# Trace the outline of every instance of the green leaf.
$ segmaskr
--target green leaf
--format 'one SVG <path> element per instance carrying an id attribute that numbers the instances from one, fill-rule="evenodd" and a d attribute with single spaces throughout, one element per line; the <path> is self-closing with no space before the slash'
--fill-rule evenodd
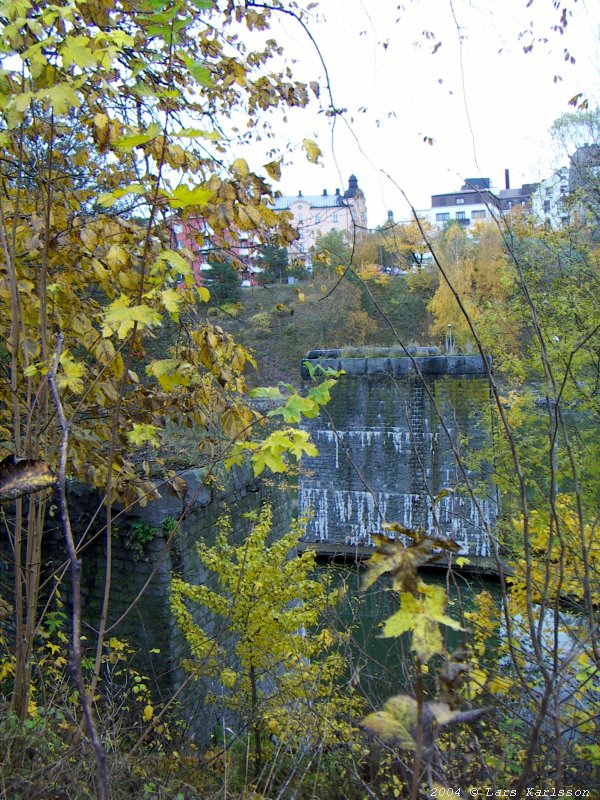
<path id="1" fill-rule="evenodd" d="M 258 397 L 272 399 L 281 399 L 282 395 L 280 389 L 277 387 L 258 387 L 251 390 L 249 394 L 253 398 Z"/>
<path id="2" fill-rule="evenodd" d="M 145 132 L 141 132 L 125 135 L 118 138 L 115 142 L 115 147 L 122 150 L 128 150 L 146 143 L 156 138 L 161 133 L 161 127 L 159 123 L 151 123 L 148 127 Z"/>
<path id="3" fill-rule="evenodd" d="M 216 131 L 209 131 L 193 128 L 183 128 L 178 131 L 171 134 L 175 137 L 189 138 L 193 139 L 198 138 L 205 138 L 215 142 L 220 140 L 223 137 Z"/>
<path id="4" fill-rule="evenodd" d="M 325 405 L 330 401 L 331 397 L 329 391 L 332 387 L 336 385 L 336 380 L 331 379 L 322 382 L 318 386 L 311 388 L 306 395 L 319 405 Z"/>
<path id="5" fill-rule="evenodd" d="M 288 398 L 284 406 L 273 410 L 269 412 L 269 416 L 282 415 L 286 423 L 299 423 L 302 417 L 313 418 L 319 415 L 319 406 L 315 401 L 309 398 L 304 398 L 296 393 Z"/>
<path id="6" fill-rule="evenodd" d="M 212 74 L 209 68 L 204 61 L 195 61 L 184 53 L 181 54 L 188 70 L 197 83 L 204 87 L 210 87 L 214 85 Z"/>

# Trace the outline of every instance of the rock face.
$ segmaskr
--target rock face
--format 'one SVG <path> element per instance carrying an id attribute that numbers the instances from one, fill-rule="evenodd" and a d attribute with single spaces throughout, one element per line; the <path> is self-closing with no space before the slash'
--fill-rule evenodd
<path id="1" fill-rule="evenodd" d="M 332 391 L 332 398 L 320 417 L 305 424 L 319 452 L 319 457 L 307 461 L 299 485 L 299 512 L 309 514 L 306 541 L 326 544 L 371 545 L 371 534 L 383 531 L 383 523 L 396 521 L 408 528 L 423 528 L 454 539 L 460 546 L 462 555 L 490 556 L 489 531 L 499 512 L 499 501 L 491 479 L 491 422 L 488 367 L 478 356 L 441 356 L 389 358 L 341 358 L 337 352 L 310 353 L 309 362 L 345 372 Z M 450 490 L 436 503 L 432 502 L 442 490 Z M 308 379 L 308 370 L 303 366 L 303 378 Z"/>

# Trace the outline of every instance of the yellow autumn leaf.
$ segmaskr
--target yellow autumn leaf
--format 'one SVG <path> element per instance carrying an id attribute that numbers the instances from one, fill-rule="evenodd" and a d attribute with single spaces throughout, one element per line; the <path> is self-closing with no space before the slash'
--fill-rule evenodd
<path id="1" fill-rule="evenodd" d="M 133 429 L 127 432 L 127 437 L 129 442 L 137 446 L 141 446 L 147 443 L 155 447 L 159 446 L 160 442 L 157 434 L 161 429 L 157 426 L 150 424 L 133 423 Z"/>
<path id="2" fill-rule="evenodd" d="M 236 158 L 232 164 L 232 171 L 234 175 L 238 178 L 244 178 L 248 176 L 249 172 L 249 168 L 247 163 L 245 159 L 241 158 Z"/>
<path id="3" fill-rule="evenodd" d="M 116 332 L 119 339 L 125 339 L 137 322 L 138 328 L 147 328 L 161 325 L 161 316 L 157 311 L 144 304 L 130 307 L 130 300 L 126 295 L 122 295 L 116 300 L 112 302 L 104 312 L 104 322 L 101 334 L 106 338 Z"/>
<path id="4" fill-rule="evenodd" d="M 271 179 L 278 181 L 281 179 L 281 168 L 282 158 L 268 163 L 264 165 L 265 170 Z"/>
<path id="5" fill-rule="evenodd" d="M 149 722 L 153 719 L 154 710 L 153 706 L 149 703 L 144 707 L 143 714 L 143 718 L 145 722 Z"/>
<path id="6" fill-rule="evenodd" d="M 305 138 L 302 143 L 303 148 L 306 152 L 307 158 L 311 163 L 317 164 L 319 163 L 319 159 L 322 155 L 322 152 L 319 147 L 314 140 L 309 139 Z"/>
<path id="7" fill-rule="evenodd" d="M 84 389 L 84 383 L 82 379 L 86 371 L 84 363 L 74 361 L 68 353 L 63 353 L 59 360 L 62 370 L 58 378 L 58 386 L 62 389 L 68 389 L 76 394 L 81 394 Z"/>
<path id="8" fill-rule="evenodd" d="M 91 48 L 92 41 L 87 36 L 81 35 L 70 36 L 65 40 L 65 44 L 60 49 L 63 65 L 67 69 L 73 65 L 82 68 L 96 66 L 96 57 Z"/>
<path id="9" fill-rule="evenodd" d="M 10 662 L 6 661 L 0 664 L 0 682 L 4 681 L 6 677 L 14 674 L 14 665 Z"/>
<path id="10" fill-rule="evenodd" d="M 182 299 L 181 295 L 177 290 L 170 288 L 160 293 L 161 299 L 165 308 L 172 316 L 175 321 L 178 321 L 178 314 Z"/>
<path id="11" fill-rule="evenodd" d="M 210 291 L 205 287 L 201 286 L 197 287 L 197 291 L 199 298 L 201 302 L 209 302 L 210 298 Z"/>
<path id="12" fill-rule="evenodd" d="M 82 242 L 85 246 L 90 252 L 94 252 L 94 251 L 98 244 L 98 236 L 96 231 L 90 228 L 83 228 L 80 233 L 80 238 Z"/>
<path id="13" fill-rule="evenodd" d="M 417 704 L 413 697 L 405 695 L 399 695 L 386 700 L 383 710 L 369 714 L 362 722 L 362 725 L 384 739 L 393 741 L 401 748 L 411 750 L 416 749 L 416 743 L 413 734 L 417 721 Z"/>
<path id="14" fill-rule="evenodd" d="M 416 597 L 408 592 L 400 592 L 401 605 L 400 609 L 385 621 L 382 637 L 386 638 L 399 636 L 405 632 L 412 631 L 412 643 L 411 647 L 424 664 L 433 656 L 443 651 L 443 641 L 438 624 L 443 624 L 456 630 L 462 630 L 460 623 L 445 615 L 446 595 L 443 587 L 420 584 L 419 588 L 426 594 L 422 597 Z"/>
<path id="15" fill-rule="evenodd" d="M 476 695 L 480 693 L 487 682 L 487 674 L 479 668 L 470 669 L 469 678 L 469 688 L 472 695 Z"/>
<path id="16" fill-rule="evenodd" d="M 146 368 L 146 373 L 151 376 L 154 376 L 163 390 L 170 391 L 179 386 L 188 386 L 190 385 L 194 369 L 191 365 L 178 359 L 153 360 Z"/>
<path id="17" fill-rule="evenodd" d="M 106 255 L 106 262 L 113 271 L 118 270 L 126 266 L 129 260 L 129 255 L 126 249 L 118 245 L 111 245 Z"/>

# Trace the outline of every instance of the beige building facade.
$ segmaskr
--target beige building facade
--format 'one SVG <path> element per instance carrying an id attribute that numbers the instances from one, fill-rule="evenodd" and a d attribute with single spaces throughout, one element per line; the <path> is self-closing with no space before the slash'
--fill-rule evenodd
<path id="1" fill-rule="evenodd" d="M 288 250 L 290 258 L 301 259 L 305 262 L 309 260 L 310 249 L 314 246 L 319 236 L 325 235 L 335 230 L 347 233 L 352 240 L 355 230 L 358 237 L 367 231 L 367 214 L 365 197 L 358 185 L 358 181 L 355 175 L 350 175 L 348 186 L 343 194 L 338 188 L 331 195 L 325 188 L 321 195 L 305 195 L 301 190 L 297 195 L 277 197 L 274 202 L 275 211 L 287 210 L 293 214 L 293 224 L 297 227 L 300 237 Z"/>

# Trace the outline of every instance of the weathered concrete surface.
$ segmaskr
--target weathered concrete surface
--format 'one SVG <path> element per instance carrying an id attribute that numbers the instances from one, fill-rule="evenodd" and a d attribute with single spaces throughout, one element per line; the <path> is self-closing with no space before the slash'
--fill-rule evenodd
<path id="1" fill-rule="evenodd" d="M 332 399 L 320 417 L 305 423 L 319 451 L 319 457 L 306 461 L 299 485 L 299 511 L 311 514 L 305 538 L 307 542 L 334 544 L 370 546 L 372 533 L 383 532 L 384 522 L 396 521 L 408 528 L 423 528 L 454 539 L 461 547 L 461 554 L 485 558 L 490 555 L 489 530 L 498 513 L 498 498 L 490 478 L 491 417 L 487 365 L 477 356 L 430 356 L 410 358 L 341 358 L 327 350 L 310 362 L 345 372 L 332 392 Z M 450 490 L 438 503 L 433 501 L 442 490 Z M 467 489 L 467 482 L 477 491 L 474 498 Z M 303 376 L 308 379 L 308 370 L 303 366 Z"/>

